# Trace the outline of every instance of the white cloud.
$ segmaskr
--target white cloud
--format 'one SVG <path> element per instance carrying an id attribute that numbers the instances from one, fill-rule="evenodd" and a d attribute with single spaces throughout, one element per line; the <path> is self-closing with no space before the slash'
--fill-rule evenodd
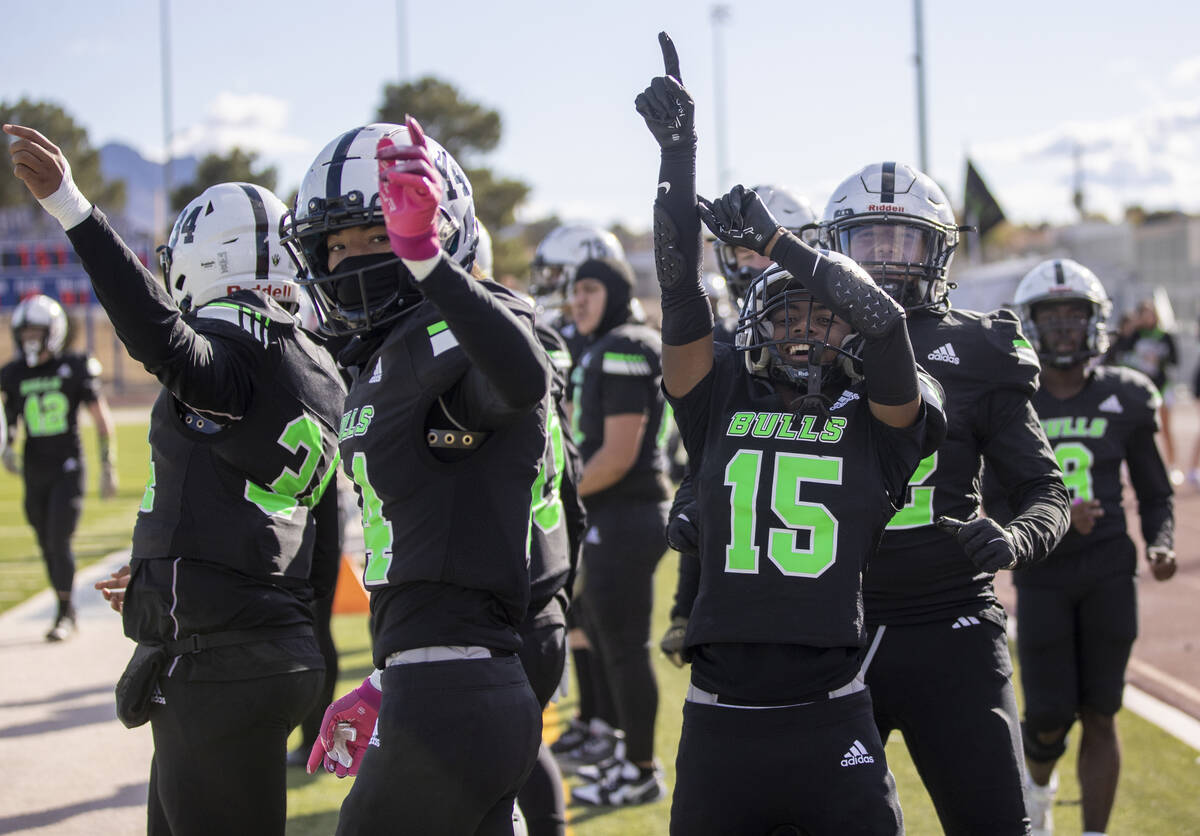
<path id="1" fill-rule="evenodd" d="M 1200 78 L 1200 55 L 1179 62 L 1173 67 L 1168 77 L 1169 82 L 1176 86 L 1183 86 L 1195 84 Z"/>
<path id="2" fill-rule="evenodd" d="M 234 146 L 260 153 L 269 160 L 275 156 L 303 152 L 313 153 L 310 141 L 288 133 L 287 126 L 289 104 L 282 99 L 264 95 L 221 92 L 208 106 L 203 121 L 189 125 L 177 131 L 172 141 L 172 150 L 175 155 L 198 154 L 229 151 Z"/>

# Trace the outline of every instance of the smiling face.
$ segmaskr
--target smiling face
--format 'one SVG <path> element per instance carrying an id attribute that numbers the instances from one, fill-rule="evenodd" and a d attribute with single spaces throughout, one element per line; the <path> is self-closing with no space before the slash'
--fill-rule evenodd
<path id="1" fill-rule="evenodd" d="M 791 366 L 807 366 L 810 347 L 815 341 L 827 345 L 819 363 L 825 364 L 833 362 L 837 355 L 835 347 L 840 346 L 851 332 L 850 324 L 836 318 L 830 309 L 808 297 L 802 296 L 798 298 L 789 298 L 770 313 L 769 317 L 773 330 L 773 340 L 780 341 L 779 352 L 784 361 Z"/>

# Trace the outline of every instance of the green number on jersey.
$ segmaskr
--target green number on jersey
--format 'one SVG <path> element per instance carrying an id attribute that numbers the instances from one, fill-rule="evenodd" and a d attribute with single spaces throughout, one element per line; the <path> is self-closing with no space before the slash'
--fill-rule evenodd
<path id="1" fill-rule="evenodd" d="M 547 412 L 547 434 L 550 450 L 550 462 L 544 455 L 541 467 L 532 487 L 532 500 L 531 515 L 534 522 L 544 532 L 555 530 L 562 521 L 564 510 L 560 494 L 565 462 L 565 450 L 562 427 L 557 411 L 548 403 Z"/>
<path id="2" fill-rule="evenodd" d="M 247 480 L 245 495 L 247 499 L 260 507 L 265 513 L 290 518 L 299 504 L 311 508 L 319 501 L 332 476 L 336 471 L 339 456 L 336 454 L 317 486 L 306 494 L 311 483 L 323 449 L 320 425 L 309 416 L 301 415 L 287 425 L 278 440 L 279 444 L 292 454 L 305 450 L 304 457 L 298 473 L 285 466 L 279 476 L 266 488 Z"/>
<path id="3" fill-rule="evenodd" d="M 353 454 L 352 463 L 352 476 L 360 490 L 365 548 L 367 559 L 364 575 L 364 584 L 385 582 L 392 558 L 393 540 L 392 525 L 383 514 L 382 502 L 369 480 L 365 454 L 360 451 Z"/>
<path id="4" fill-rule="evenodd" d="M 66 395 L 59 391 L 48 391 L 38 394 L 32 394 L 26 398 L 24 406 L 24 418 L 28 435 L 32 437 L 54 436 L 65 433 L 68 428 L 69 401 Z"/>
<path id="5" fill-rule="evenodd" d="M 890 530 L 907 529 L 933 525 L 933 504 L 935 487 L 924 483 L 929 481 L 937 466 L 937 451 L 920 461 L 909 483 L 909 499 L 903 507 L 898 510 L 885 527 Z"/>
<path id="6" fill-rule="evenodd" d="M 141 512 L 152 512 L 155 496 L 155 487 L 156 481 L 154 460 L 152 458 L 149 464 L 149 475 L 140 507 Z"/>
<path id="7" fill-rule="evenodd" d="M 1079 442 L 1065 442 L 1057 445 L 1053 450 L 1063 475 L 1063 480 L 1074 501 L 1090 501 L 1094 498 L 1093 489 L 1092 465 L 1094 461 L 1094 456 L 1088 447 Z"/>
<path id="8" fill-rule="evenodd" d="M 768 558 L 786 575 L 801 577 L 817 577 L 836 561 L 838 521 L 823 503 L 799 502 L 800 484 L 806 481 L 842 484 L 842 459 L 798 454 L 777 454 L 775 460 L 771 487 L 772 509 L 776 516 L 787 527 L 771 528 L 768 537 Z M 735 573 L 758 573 L 759 548 L 754 545 L 763 451 L 741 450 L 729 462 L 725 471 L 725 485 L 731 487 L 731 542 L 727 547 L 725 571 Z M 806 549 L 797 548 L 796 536 L 799 531 L 808 532 L 810 541 Z"/>

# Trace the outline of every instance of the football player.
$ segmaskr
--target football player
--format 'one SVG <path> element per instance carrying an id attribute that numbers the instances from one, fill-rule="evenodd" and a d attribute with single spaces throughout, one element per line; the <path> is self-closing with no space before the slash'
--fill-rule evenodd
<path id="1" fill-rule="evenodd" d="M 68 322 L 60 303 L 42 294 L 24 299 L 14 310 L 11 322 L 17 357 L 0 370 L 0 390 L 4 400 L 7 443 L 0 445 L 0 459 L 10 472 L 24 476 L 26 518 L 33 528 L 58 604 L 54 622 L 44 638 L 52 642 L 64 640 L 77 629 L 72 593 L 75 565 L 71 542 L 81 511 L 85 480 L 83 455 L 77 423 L 78 407 L 86 404 L 97 428 L 101 466 L 100 495 L 106 499 L 116 495 L 118 485 L 115 469 L 116 445 L 112 418 L 99 384 L 100 364 L 94 357 L 66 350 Z M 19 417 L 26 430 L 22 458 L 13 447 L 17 434 Z"/>
<path id="2" fill-rule="evenodd" d="M 937 385 L 918 372 L 904 325 L 904 311 L 863 272 L 841 255 L 814 250 L 779 225 L 754 192 L 738 186 L 713 204 L 696 197 L 694 104 L 680 81 L 676 51 L 665 33 L 659 35 L 667 71 L 636 98 L 636 106 L 662 150 L 653 227 L 656 265 L 662 296 L 663 383 L 698 478 L 700 588 L 686 629 L 685 650 L 693 662 L 678 754 L 670 832 L 680 834 L 783 832 L 901 834 L 901 814 L 857 661 L 865 638 L 861 614 L 861 571 L 919 460 L 936 446 L 944 429 Z M 735 348 L 713 343 L 711 312 L 700 283 L 700 217 L 721 240 L 753 249 L 778 264 L 758 277 L 747 292 Z"/>
<path id="3" fill-rule="evenodd" d="M 773 263 L 769 258 L 739 244 L 730 244 L 716 238 L 712 241 L 717 263 L 722 274 L 729 297 L 736 308 L 740 309 L 746 292 L 754 278 Z M 816 215 L 809 201 L 788 187 L 780 185 L 761 184 L 751 187 L 766 207 L 785 229 L 806 241 L 814 237 Z"/>
<path id="4" fill-rule="evenodd" d="M 1124 464 L 1137 497 L 1146 557 L 1156 580 L 1166 580 L 1175 573 L 1173 499 L 1168 473 L 1155 441 L 1160 393 L 1152 380 L 1134 369 L 1093 364 L 1106 352 L 1111 304 L 1100 280 L 1087 268 L 1073 260 L 1057 259 L 1039 263 L 1021 281 L 1014 297 L 1024 330 L 1043 363 L 1041 385 L 1032 402 L 1052 444 L 1072 499 L 1070 531 L 1045 561 L 1014 572 L 1018 623 L 1017 649 L 1025 698 L 1024 744 L 1031 783 L 1027 797 L 1034 836 L 1051 833 L 1056 763 L 1065 750 L 1068 730 L 1078 718 L 1082 730 L 1078 766 L 1085 834 L 1105 832 L 1118 784 L 1120 758 L 1115 716 L 1121 707 L 1125 668 L 1137 631 L 1135 546 L 1127 534 L 1120 471 Z"/>
<path id="5" fill-rule="evenodd" d="M 326 329 L 357 335 L 338 360 L 359 370 L 347 398 L 340 431 L 342 458 L 359 494 L 367 553 L 364 581 L 372 597 L 374 672 L 359 688 L 331 704 L 308 766 L 358 776 L 341 809 L 337 833 L 385 832 L 510 833 L 514 800 L 537 758 L 542 714 L 516 651 L 531 595 L 528 550 L 532 492 L 544 457 L 549 396 L 547 355 L 534 333 L 532 309 L 510 290 L 469 274 L 478 240 L 471 185 L 455 160 L 411 120 L 404 126 L 378 122 L 337 135 L 317 156 L 301 184 L 294 214 L 283 229 Z"/>
<path id="6" fill-rule="evenodd" d="M 944 193 L 931 178 L 907 165 L 889 162 L 870 164 L 841 183 L 829 199 L 821 223 L 821 243 L 857 261 L 905 310 L 914 353 L 946 390 L 949 427 L 945 444 L 921 462 L 909 486 L 906 503 L 891 520 L 863 580 L 870 646 L 862 665 L 882 739 L 900 729 L 947 834 L 1026 832 L 1027 825 L 1021 787 L 1020 741 L 1003 610 L 992 589 L 994 572 L 1042 560 L 1067 529 L 1069 501 L 1054 457 L 1029 400 L 1037 388 L 1039 362 L 1010 311 L 983 313 L 951 308 L 947 272 L 960 232 Z M 1017 515 L 1005 528 L 980 515 L 980 471 L 984 460 L 1011 496 Z"/>
<path id="7" fill-rule="evenodd" d="M 576 335 L 570 324 L 567 293 L 578 265 L 591 258 L 613 258 L 625 262 L 625 254 L 622 246 L 614 234 L 597 226 L 578 224 L 558 226 L 549 232 L 538 245 L 531 267 L 530 292 L 537 304 L 540 319 L 572 338 Z"/>
<path id="8" fill-rule="evenodd" d="M 313 633 L 309 576 L 314 534 L 311 517 L 335 471 L 337 431 L 344 386 L 329 356 L 303 335 L 289 309 L 300 289 L 277 234 L 285 206 L 267 190 L 244 182 L 213 185 L 181 211 L 161 252 L 162 281 L 155 279 L 75 186 L 62 151 L 38 132 L 11 124 L 3 129 L 17 139 L 10 147 L 16 174 L 65 230 L 122 342 L 165 385 L 150 414 L 151 471 L 133 534 L 131 567 L 98 586 L 122 611 L 126 634 L 143 646 L 165 648 L 165 668 L 147 683 L 154 752 L 149 783 L 148 832 L 154 834 L 231 832 L 284 833 L 286 816 L 285 760 L 287 735 L 309 707 L 320 685 L 324 665 Z"/>
<path id="9" fill-rule="evenodd" d="M 590 805 L 645 804 L 666 795 L 660 768 L 654 758 L 653 741 L 658 699 L 657 685 L 648 649 L 654 571 L 666 547 L 664 535 L 669 488 L 665 475 L 665 436 L 670 417 L 661 392 L 661 343 L 657 333 L 645 325 L 633 308 L 634 274 L 621 260 L 589 259 L 578 266 L 569 290 L 573 323 L 586 340 L 573 374 L 574 390 L 573 426 L 584 464 L 578 488 L 589 517 L 582 558 L 586 582 L 581 593 L 581 620 L 592 650 L 594 688 L 611 693 L 618 728 L 624 733 L 624 753 L 577 771 L 588 783 L 572 791 L 573 799 Z"/>

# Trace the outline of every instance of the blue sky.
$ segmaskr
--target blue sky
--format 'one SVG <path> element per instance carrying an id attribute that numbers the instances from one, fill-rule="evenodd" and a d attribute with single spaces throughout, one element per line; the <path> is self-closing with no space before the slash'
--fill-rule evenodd
<path id="1" fill-rule="evenodd" d="M 454 82 L 466 95 L 498 109 L 504 118 L 504 141 L 488 160 L 495 169 L 534 184 L 529 217 L 552 211 L 567 219 L 648 226 L 657 162 L 656 147 L 632 107 L 632 99 L 661 68 L 655 33 L 667 28 L 680 48 L 682 78 L 698 102 L 700 192 L 711 195 L 739 181 L 787 183 L 821 207 L 835 184 L 868 162 L 890 158 L 917 163 L 912 3 L 897 0 L 818 4 L 793 0 L 726 0 L 732 14 L 723 28 L 730 182 L 718 184 L 712 28 L 708 2 L 611 0 L 595 3 L 460 0 L 453 4 L 405 3 L 406 58 L 401 62 L 395 0 L 205 1 L 171 4 L 174 148 L 197 153 L 238 144 L 257 150 L 280 170 L 279 192 L 290 193 L 317 151 L 333 136 L 372 117 L 386 82 L 430 73 Z M 989 3 L 924 0 L 930 170 L 958 204 L 968 150 L 1012 219 L 1026 221 L 1071 219 L 1071 148 L 1083 143 L 1089 206 L 1115 215 L 1127 204 L 1200 209 L 1200 6 L 1175 0 L 1076 3 L 1065 0 L 1012 0 Z M 120 139 L 157 158 L 164 151 L 158 0 L 29 4 L 1 0 L 0 101 L 26 96 L 57 101 L 88 129 L 94 144 Z"/>

